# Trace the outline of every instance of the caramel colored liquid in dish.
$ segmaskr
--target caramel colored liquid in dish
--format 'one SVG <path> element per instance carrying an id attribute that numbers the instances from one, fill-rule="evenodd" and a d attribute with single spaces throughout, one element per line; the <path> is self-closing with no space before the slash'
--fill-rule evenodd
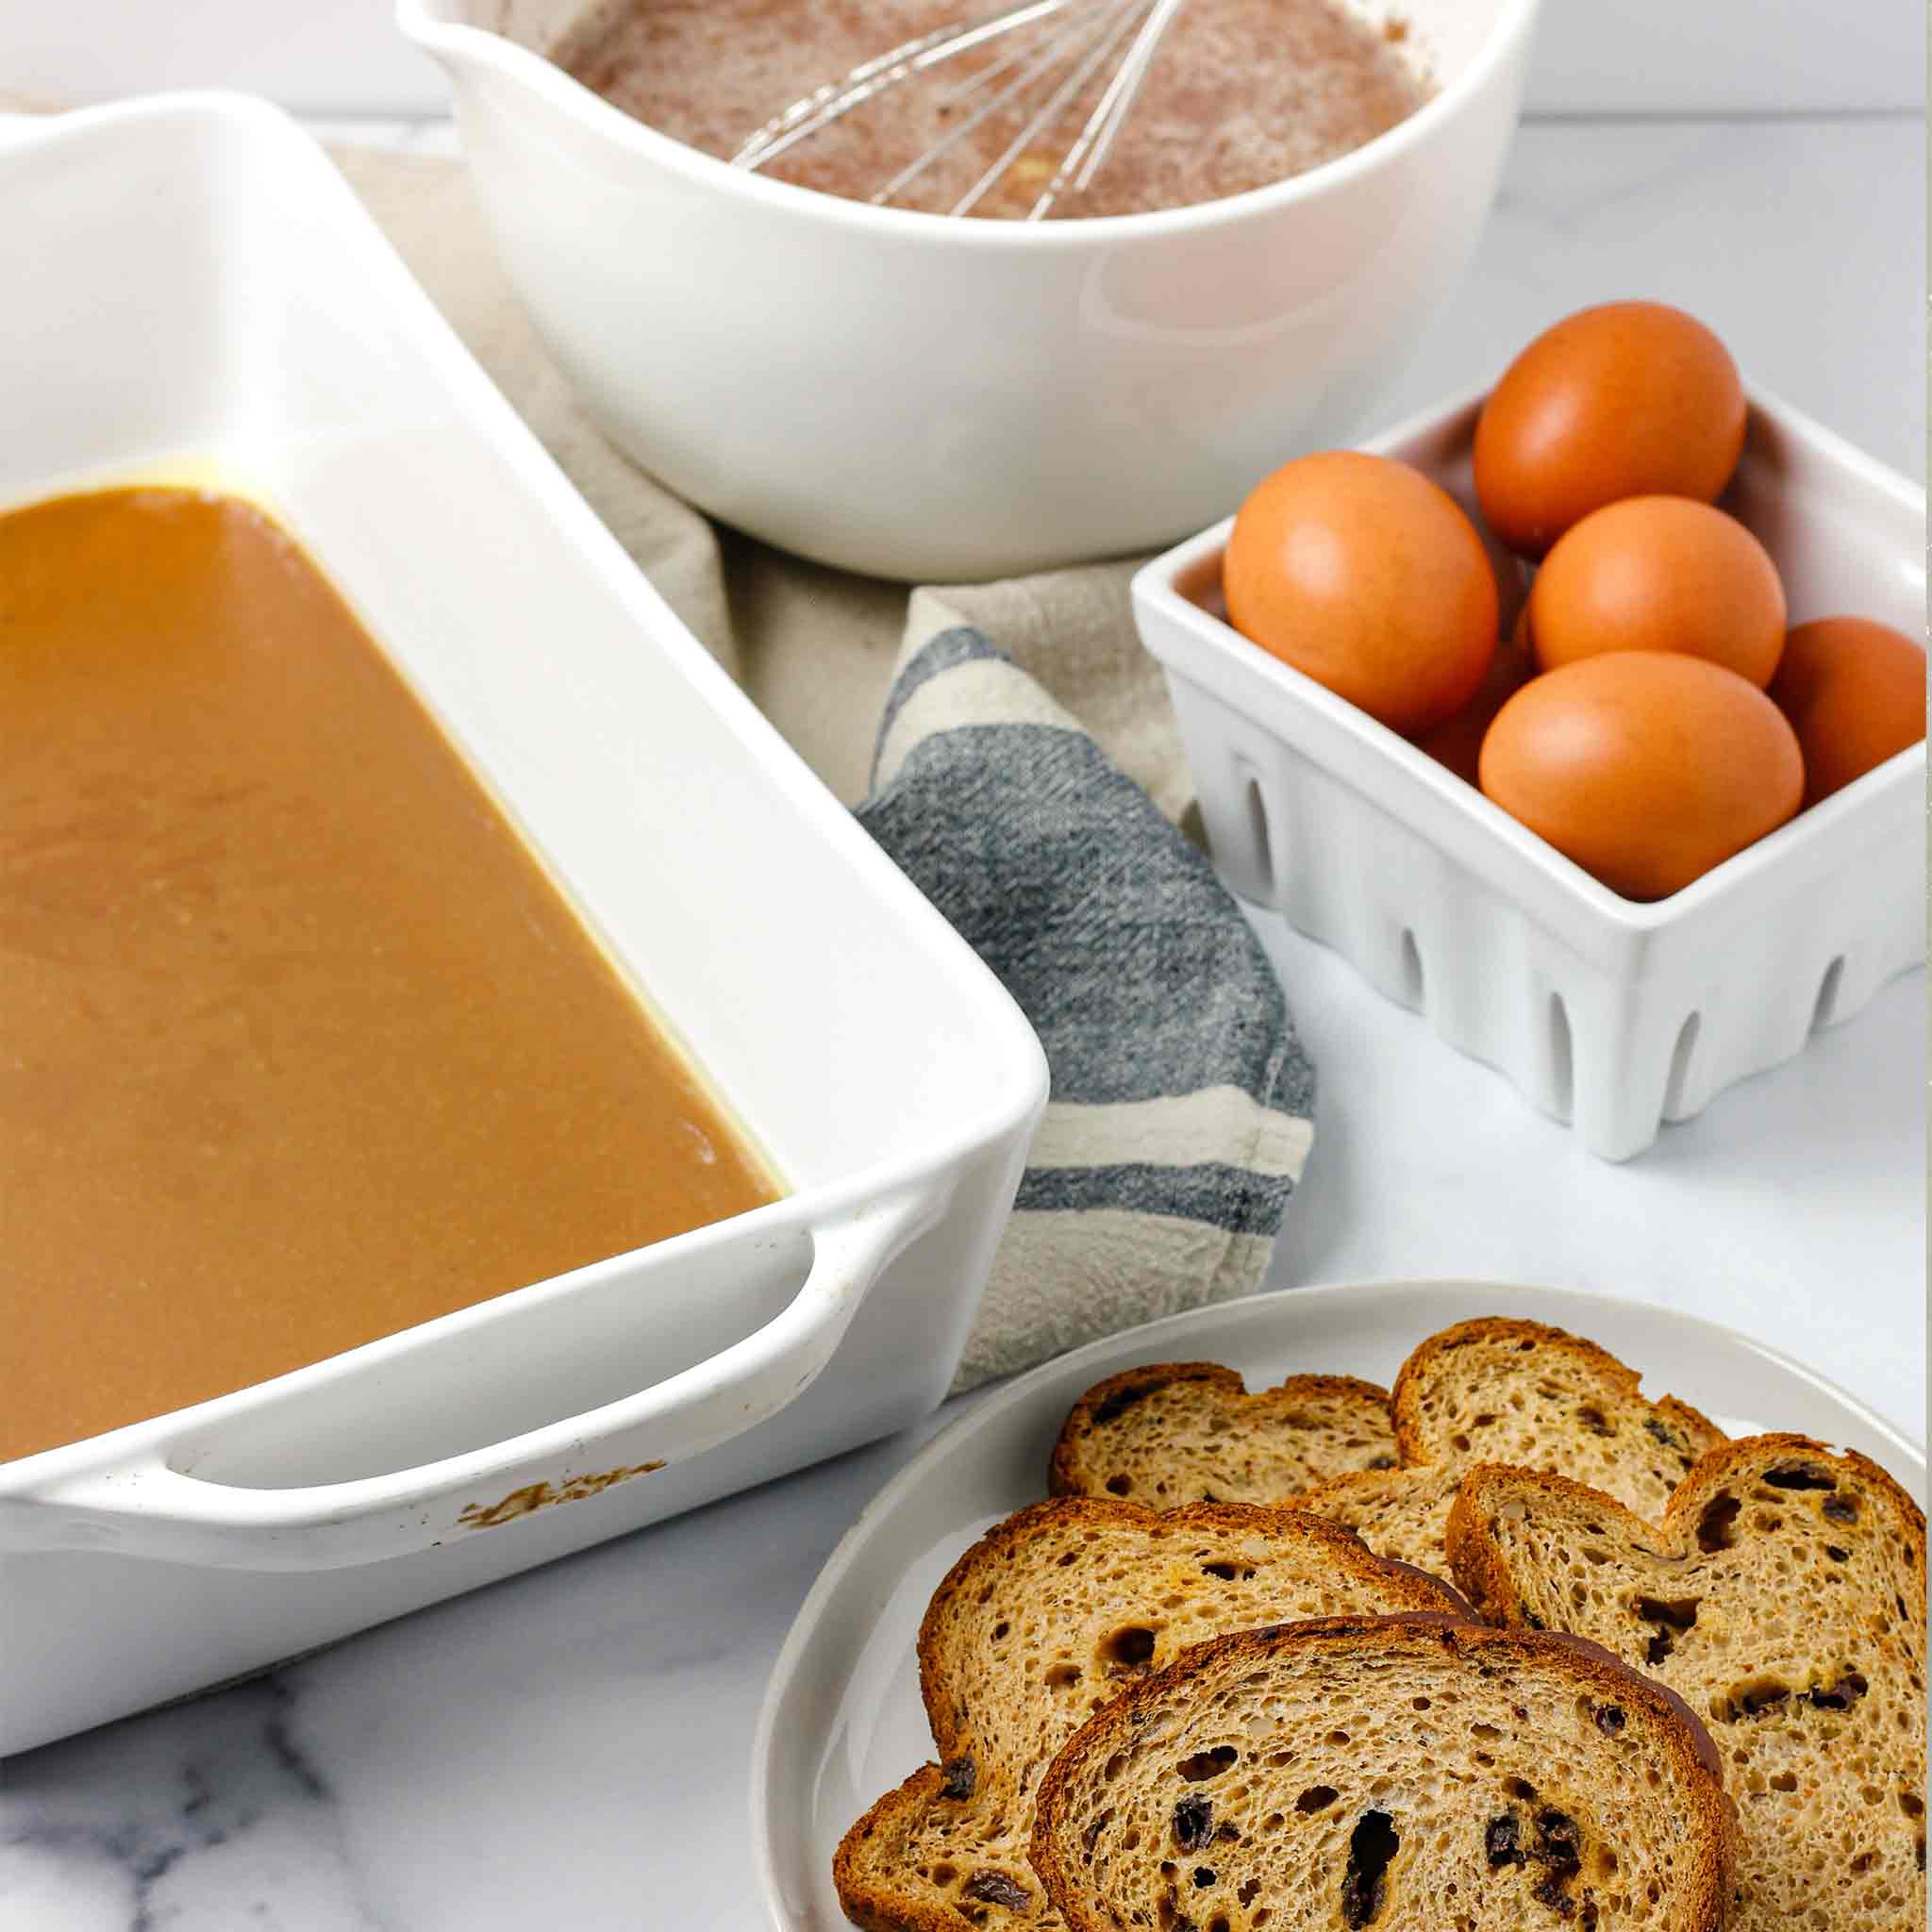
<path id="1" fill-rule="evenodd" d="M 1402 46 L 1407 30 L 1399 12 L 1374 24 L 1333 0 L 1187 0 L 1168 30 L 1119 140 L 1089 190 L 1058 201 L 1055 216 L 1114 215 L 1189 206 L 1262 187 L 1338 158 L 1392 127 L 1422 105 L 1429 91 Z M 951 6 L 944 0 L 604 0 L 551 53 L 574 76 L 657 130 L 724 159 L 790 105 L 917 36 L 994 11 L 991 0 Z M 1004 79 L 949 108 L 947 91 L 1015 48 L 1042 49 L 1055 23 L 1033 25 L 880 93 L 762 168 L 768 175 L 850 198 L 868 200 L 905 164 L 952 132 Z M 1119 62 L 1109 58 L 973 213 L 1023 218 L 1050 180 Z M 1018 106 L 989 118 L 895 199 L 893 205 L 946 212 L 1020 133 L 1027 116 Z"/>
<path id="2" fill-rule="evenodd" d="M 185 491 L 138 490 L 72 495 L 0 516 L 0 1437 L 5 1460 L 208 1399 L 519 1287 L 771 1201 L 775 1187 L 339 596 L 286 534 L 250 505 Z"/>

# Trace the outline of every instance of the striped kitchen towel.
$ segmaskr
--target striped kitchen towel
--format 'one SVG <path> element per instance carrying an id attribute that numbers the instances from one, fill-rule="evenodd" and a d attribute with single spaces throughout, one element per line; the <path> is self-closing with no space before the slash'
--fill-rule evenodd
<path id="1" fill-rule="evenodd" d="M 1314 1077 L 1269 960 L 1210 865 L 1063 708 L 978 631 L 960 623 L 910 641 L 882 717 L 862 823 L 985 959 L 1031 1019 L 1049 1061 L 1053 1091 L 955 1388 L 968 1388 L 1153 1317 L 1245 1293 L 1257 1284 L 1311 1143 Z"/>

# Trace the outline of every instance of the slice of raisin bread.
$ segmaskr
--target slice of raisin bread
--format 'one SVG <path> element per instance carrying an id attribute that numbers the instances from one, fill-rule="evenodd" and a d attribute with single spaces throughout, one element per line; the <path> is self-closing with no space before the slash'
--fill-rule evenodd
<path id="1" fill-rule="evenodd" d="M 1710 1740 L 1679 1701 L 1593 1646 L 1432 1617 L 1341 1618 L 1230 1635 L 1197 1646 L 1088 1723 L 1057 1757 L 1041 1783 L 1030 1849 L 1034 1870 L 1073 1932 L 1191 1927 L 1275 1932 L 1713 1932 L 1724 1922 L 1734 1833 Z"/>
<path id="2" fill-rule="evenodd" d="M 1443 1536 L 1460 1473 L 1481 1460 L 1563 1471 L 1592 1483 L 1648 1517 L 1660 1513 L 1675 1485 L 1705 1452 L 1726 1439 L 1694 1408 L 1669 1395 L 1653 1402 L 1640 1393 L 1640 1374 L 1596 1344 L 1542 1323 L 1491 1317 L 1459 1324 L 1424 1341 L 1403 1364 L 1391 1399 L 1397 1468 L 1362 1467 L 1315 1484 L 1304 1492 L 1248 1491 L 1243 1499 L 1294 1504 L 1344 1524 L 1380 1553 L 1446 1575 Z M 1159 1507 L 1197 1497 L 1241 1466 L 1242 1421 L 1273 1392 L 1243 1398 L 1231 1370 L 1208 1377 L 1205 1365 L 1187 1365 L 1153 1400 L 1162 1405 L 1152 1424 L 1112 1456 L 1070 1445 L 1130 1424 L 1138 1400 L 1107 1426 L 1091 1421 L 1080 1439 L 1083 1409 L 1095 1419 L 1108 1407 L 1108 1382 L 1089 1392 L 1063 1429 L 1053 1465 L 1056 1487 L 1091 1492 L 1117 1471 L 1130 1481 L 1132 1493 Z M 1254 1467 L 1265 1478 L 1271 1462 L 1257 1457 Z"/>
<path id="3" fill-rule="evenodd" d="M 878 1801 L 847 1833 L 836 1856 L 833 1878 L 849 1917 L 874 1932 L 958 1932 L 959 1926 L 1040 1927 L 1058 1924 L 1025 1861 L 1037 1780 L 1060 1746 L 1096 1709 L 1191 1643 L 1221 1632 L 1291 1618 L 1353 1611 L 1467 1609 L 1442 1584 L 1376 1557 L 1337 1525 L 1301 1512 L 1231 1505 L 1194 1506 L 1167 1515 L 1114 1500 L 1061 1499 L 1026 1507 L 995 1527 L 959 1559 L 928 1605 L 919 1641 L 922 1689 L 938 1758 Z"/>
<path id="4" fill-rule="evenodd" d="M 1299 1499 L 1300 1505 L 1341 1522 L 1379 1552 L 1447 1574 L 1444 1542 L 1449 1514 L 1462 1473 L 1478 1461 L 1561 1471 L 1609 1493 L 1647 1519 L 1660 1515 L 1674 1489 L 1704 1453 L 1728 1440 L 1707 1418 L 1672 1395 L 1651 1400 L 1641 1394 L 1641 1375 L 1596 1343 L 1544 1324 L 1484 1317 L 1452 1326 L 1420 1343 L 1400 1370 L 1391 1399 L 1401 1465 L 1396 1471 L 1339 1479 Z"/>
<path id="5" fill-rule="evenodd" d="M 1211 1362 L 1154 1364 L 1125 1371 L 1096 1384 L 1079 1399 L 1059 1433 L 1049 1465 L 1049 1491 L 1057 1495 L 1114 1495 L 1163 1509 L 1212 1501 L 1276 1504 L 1340 1474 L 1394 1467 L 1398 1457 L 1386 1390 L 1350 1376 L 1299 1375 L 1250 1395 L 1237 1372 Z"/>
<path id="6" fill-rule="evenodd" d="M 1876 1464 L 1792 1434 L 1743 1439 L 1707 1455 L 1675 1492 L 1659 1526 L 1649 1525 L 1593 1491 L 1559 1478 L 1484 1467 L 1469 1474 L 1452 1515 L 1449 1537 L 1454 1566 L 1491 1620 L 1516 1626 L 1568 1628 L 1608 1647 L 1682 1694 L 1711 1727 L 1742 1826 L 1734 1926 L 1748 1932 L 1895 1932 L 1925 1925 L 1925 1523 L 1920 1507 Z"/>

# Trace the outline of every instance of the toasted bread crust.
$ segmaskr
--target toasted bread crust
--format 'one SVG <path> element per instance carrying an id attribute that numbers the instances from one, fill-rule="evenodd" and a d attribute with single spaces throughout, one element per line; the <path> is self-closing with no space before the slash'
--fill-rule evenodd
<path id="1" fill-rule="evenodd" d="M 1687 1932 L 1720 1932 L 1731 1893 L 1736 1828 L 1710 1740 L 1684 1704 L 1594 1644 L 1556 1634 L 1504 1632 L 1457 1618 L 1422 1614 L 1381 1617 L 1332 1617 L 1236 1633 L 1196 1644 L 1094 1715 L 1058 1753 L 1042 1780 L 1036 1805 L 1028 1861 L 1072 1932 L 1119 1932 L 1114 1921 L 1091 1910 L 1068 1850 L 1074 1829 L 1067 1815 L 1071 1779 L 1083 1765 L 1124 1750 L 1165 1706 L 1186 1705 L 1207 1675 L 1264 1671 L 1286 1653 L 1303 1646 L 1384 1654 L 1392 1641 L 1420 1653 L 1433 1651 L 1480 1674 L 1505 1651 L 1517 1665 L 1527 1656 L 1541 1668 L 1578 1684 L 1641 1722 L 1685 1790 L 1699 1842 L 1685 1883 L 1682 1924 Z"/>
<path id="2" fill-rule="evenodd" d="M 1487 1465 L 1466 1474 L 1452 1509 L 1447 1541 L 1457 1574 L 1491 1621 L 1518 1629 L 1573 1621 L 1708 1711 L 1742 1820 L 1733 1928 L 1754 1932 L 1803 1923 L 1843 1932 L 1885 1932 L 1924 1919 L 1925 1517 L 1916 1502 L 1872 1459 L 1790 1433 L 1729 1441 L 1702 1457 L 1655 1525 L 1569 1478 Z"/>
<path id="3" fill-rule="evenodd" d="M 1120 1372 L 1091 1386 L 1076 1400 L 1057 1438 L 1049 1458 L 1047 1492 L 1050 1497 L 1091 1494 L 1082 1475 L 1082 1447 L 1096 1426 L 1104 1426 L 1142 1398 L 1167 1387 L 1191 1383 L 1205 1384 L 1232 1396 L 1243 1393 L 1242 1376 L 1225 1365 L 1203 1361 L 1144 1364 Z"/>
<path id="4" fill-rule="evenodd" d="M 1390 1400 L 1403 1464 L 1427 1465 L 1444 1460 L 1427 1430 L 1424 1410 L 1430 1389 L 1449 1376 L 1457 1352 L 1479 1343 L 1514 1343 L 1526 1354 L 1533 1349 L 1555 1351 L 1627 1400 L 1644 1404 L 1677 1425 L 1700 1447 L 1724 1442 L 1724 1433 L 1691 1406 L 1672 1395 L 1646 1399 L 1641 1393 L 1641 1374 L 1594 1342 L 1554 1325 L 1518 1318 L 1484 1317 L 1451 1325 L 1419 1343 L 1399 1371 Z"/>
<path id="5" fill-rule="evenodd" d="M 989 1531 L 957 1561 L 933 1595 L 922 1620 L 917 1647 L 923 1702 L 941 1759 L 948 1759 L 966 1744 L 947 1681 L 945 1634 L 955 1605 L 978 1586 L 983 1573 L 1004 1564 L 1008 1551 L 1039 1530 L 1085 1523 L 1106 1525 L 1135 1524 L 1174 1534 L 1219 1529 L 1231 1535 L 1296 1536 L 1319 1545 L 1342 1575 L 1386 1587 L 1408 1609 L 1458 1613 L 1466 1607 L 1454 1588 L 1410 1565 L 1378 1556 L 1343 1526 L 1298 1508 L 1236 1504 L 1197 1504 L 1166 1512 L 1112 1498 L 1052 1497 L 1013 1513 Z"/>
<path id="6" fill-rule="evenodd" d="M 1358 1586 L 1372 1600 L 1400 1609 L 1466 1617 L 1467 1607 L 1448 1585 L 1400 1563 L 1378 1557 L 1340 1525 L 1294 1509 L 1234 1504 L 1196 1505 L 1167 1513 L 1108 1498 L 1064 1497 L 1030 1505 L 992 1527 L 958 1560 L 934 1594 L 922 1620 L 918 1647 L 922 1693 L 939 1763 L 925 1765 L 879 1800 L 845 1833 L 833 1862 L 834 1881 L 848 1916 L 870 1932 L 959 1932 L 959 1912 L 893 1876 L 911 1863 L 907 1848 L 923 1822 L 949 1800 L 947 1766 L 974 1765 L 967 1782 L 995 1784 L 1017 1768 L 984 1759 L 979 1739 L 960 1709 L 955 1679 L 961 1664 L 954 1633 L 960 1615 L 988 1588 L 1010 1578 L 1016 1553 L 1035 1539 L 1074 1536 L 1087 1529 L 1151 1531 L 1162 1546 L 1210 1531 L 1225 1539 L 1230 1554 L 1255 1539 L 1308 1553 L 1311 1569 Z M 1023 1819 L 1017 1870 L 1024 1873 Z"/>
<path id="7" fill-rule="evenodd" d="M 1524 1611 L 1521 1593 L 1489 1528 L 1490 1512 L 1498 1501 L 1525 1488 L 1608 1511 L 1630 1534 L 1669 1554 L 1689 1558 L 1696 1554 L 1696 1525 L 1707 1505 L 1747 1472 L 1800 1457 L 1846 1465 L 1888 1500 L 1901 1520 L 1923 1600 L 1926 1576 L 1926 1524 L 1924 1510 L 1886 1470 L 1856 1450 L 1836 1450 L 1808 1437 L 1792 1433 L 1773 1433 L 1727 1441 L 1704 1456 L 1674 1494 L 1659 1524 L 1649 1523 L 1599 1491 L 1564 1476 L 1498 1465 L 1479 1465 L 1464 1474 L 1450 1514 L 1446 1543 L 1452 1569 L 1465 1595 L 1487 1622 L 1519 1628 Z"/>
<path id="8" fill-rule="evenodd" d="M 1491 1315 L 1454 1324 L 1423 1341 L 1404 1363 L 1388 1402 L 1396 1467 L 1355 1466 L 1291 1493 L 1256 1498 L 1250 1474 L 1246 1497 L 1331 1514 L 1392 1556 L 1448 1574 L 1441 1545 L 1450 1501 L 1444 1478 L 1482 1459 L 1566 1468 L 1660 1513 L 1675 1482 L 1725 1437 L 1705 1415 L 1674 1396 L 1644 1397 L 1640 1374 L 1598 1344 L 1544 1323 Z M 1304 1406 L 1374 1405 L 1383 1399 L 1375 1385 L 1346 1376 L 1301 1375 L 1250 1395 L 1234 1371 L 1209 1362 L 1178 1362 L 1131 1368 L 1091 1388 L 1067 1418 L 1051 1455 L 1049 1480 L 1054 1494 L 1127 1493 L 1139 1500 L 1158 1490 L 1181 1498 L 1222 1485 L 1208 1474 L 1242 1458 L 1224 1446 Z M 1180 1390 L 1166 1408 L 1198 1407 L 1202 1424 L 1193 1434 L 1162 1422 L 1114 1453 L 1126 1466 L 1106 1458 L 1109 1427 L 1149 1397 Z M 1325 1418 L 1309 1429 L 1310 1461 L 1320 1453 Z M 1496 1452 L 1484 1457 L 1484 1427 L 1489 1429 Z"/>
<path id="9" fill-rule="evenodd" d="M 1437 1554 L 1450 1504 L 1443 1492 L 1444 1481 L 1473 1459 L 1469 1445 L 1445 1444 L 1431 1424 L 1431 1409 L 1457 1376 L 1457 1357 L 1467 1349 L 1505 1347 L 1526 1356 L 1557 1354 L 1574 1370 L 1578 1378 L 1600 1389 L 1606 1406 L 1614 1401 L 1642 1414 L 1646 1430 L 1658 1426 L 1667 1433 L 1650 1451 L 1689 1470 L 1697 1457 L 1727 1438 L 1693 1407 L 1670 1394 L 1652 1400 L 1641 1395 L 1641 1375 L 1596 1343 L 1549 1324 L 1513 1318 L 1485 1317 L 1452 1325 L 1418 1344 L 1398 1374 L 1391 1402 L 1401 1465 L 1397 1470 L 1341 1475 L 1294 1499 L 1298 1506 L 1333 1516 L 1374 1538 L 1375 1515 L 1389 1516 L 1387 1548 L 1417 1563 L 1430 1558 L 1446 1573 L 1447 1557 Z M 1669 1494 L 1667 1484 L 1652 1483 L 1660 1508 Z M 1554 1458 L 1565 1445 L 1554 1435 L 1546 1453 Z"/>
<path id="10" fill-rule="evenodd" d="M 833 1881 L 847 1918 L 865 1932 L 955 1932 L 959 1918 L 913 1895 L 891 1890 L 871 1876 L 868 1857 L 877 1841 L 884 1841 L 889 1857 L 903 1844 L 913 1821 L 940 1794 L 945 1776 L 940 1765 L 926 1764 L 879 1798 L 843 1835 L 833 1860 Z"/>
<path id="11" fill-rule="evenodd" d="M 1390 1393 L 1380 1386 L 1354 1376 L 1308 1374 L 1291 1376 L 1276 1386 L 1248 1393 L 1240 1373 L 1211 1361 L 1141 1365 L 1107 1378 L 1088 1390 L 1074 1406 L 1056 1441 L 1049 1461 L 1048 1491 L 1051 1496 L 1102 1494 L 1104 1481 L 1091 1465 L 1095 1435 L 1141 1400 L 1171 1386 L 1191 1383 L 1210 1389 L 1244 1415 L 1291 1417 L 1300 1407 L 1316 1401 L 1357 1405 L 1378 1417 L 1387 1415 Z"/>

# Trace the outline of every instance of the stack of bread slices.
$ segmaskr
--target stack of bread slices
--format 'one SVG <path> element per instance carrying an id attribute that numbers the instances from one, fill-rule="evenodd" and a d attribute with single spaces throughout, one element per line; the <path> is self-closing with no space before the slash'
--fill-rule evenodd
<path id="1" fill-rule="evenodd" d="M 1353 1378 L 1306 1374 L 1251 1395 L 1232 1370 L 1202 1362 L 1138 1367 L 1089 1390 L 1059 1432 L 1045 1499 L 998 1524 L 954 1565 L 922 1623 L 918 1664 L 937 1756 L 851 1826 L 833 1872 L 849 1918 L 874 1932 L 1074 1927 L 1074 1932 L 1903 1932 L 1925 1926 L 1925 1547 L 1924 1513 L 1878 1466 L 1795 1434 L 1727 1438 L 1687 1404 L 1641 1394 L 1639 1374 L 1592 1343 L 1536 1323 L 1486 1318 L 1424 1340 L 1388 1391 Z"/>

